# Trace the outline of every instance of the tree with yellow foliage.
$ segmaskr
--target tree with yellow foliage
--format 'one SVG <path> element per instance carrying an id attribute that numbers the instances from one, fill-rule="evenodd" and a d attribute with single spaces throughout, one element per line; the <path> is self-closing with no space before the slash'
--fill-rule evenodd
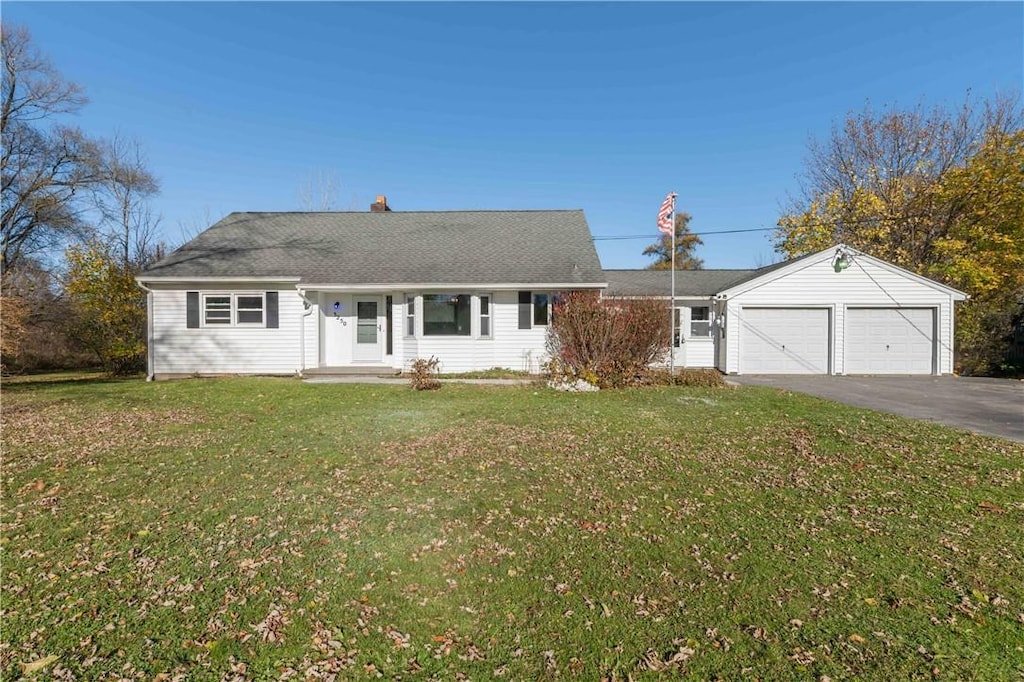
<path id="1" fill-rule="evenodd" d="M 122 261 L 112 253 L 110 248 L 96 241 L 69 248 L 66 255 L 67 265 L 64 287 L 68 302 L 73 308 L 72 334 L 79 343 L 94 353 L 105 370 L 116 375 L 130 374 L 143 370 L 145 366 L 146 346 L 145 342 L 146 314 L 145 295 L 135 282 L 136 268 Z"/>
<path id="2" fill-rule="evenodd" d="M 945 109 L 890 110 L 880 114 L 868 109 L 834 127 L 829 141 L 812 141 L 803 179 L 803 192 L 780 220 L 775 236 L 777 251 L 791 258 L 842 242 L 907 269 L 965 291 L 971 298 L 958 308 L 956 343 L 959 369 L 966 374 L 986 374 L 1006 370 L 1005 359 L 1013 324 L 1024 312 L 1024 134 L 1021 110 L 1017 99 L 998 98 L 975 110 L 968 102 L 956 113 Z"/>

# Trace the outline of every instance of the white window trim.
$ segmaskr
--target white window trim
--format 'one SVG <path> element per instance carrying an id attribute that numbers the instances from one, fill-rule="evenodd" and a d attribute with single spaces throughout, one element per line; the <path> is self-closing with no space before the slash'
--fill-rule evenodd
<path id="1" fill-rule="evenodd" d="M 695 305 L 687 306 L 687 339 L 695 341 L 709 341 L 713 339 L 712 324 L 712 309 L 710 305 Z M 708 325 L 708 335 L 692 335 L 692 326 L 694 322 L 706 322 Z M 706 308 L 708 312 L 707 320 L 694 320 L 692 316 L 692 312 L 694 308 Z"/>
<path id="2" fill-rule="evenodd" d="M 548 291 L 531 291 L 531 329 L 540 328 L 545 329 L 550 326 L 553 312 L 553 304 L 554 292 Z M 547 300 L 546 307 L 546 322 L 542 324 L 536 322 L 536 317 L 538 306 L 535 298 L 540 295 L 545 296 Z"/>
<path id="3" fill-rule="evenodd" d="M 422 321 L 417 323 L 417 329 L 421 334 L 423 339 L 448 339 L 453 340 L 478 338 L 478 329 L 474 327 L 474 313 L 478 308 L 479 304 L 477 295 L 471 291 L 461 290 L 455 290 L 449 291 L 437 291 L 418 295 L 423 302 L 419 308 L 419 316 Z M 467 295 L 470 297 L 470 334 L 426 334 L 425 306 L 425 296 L 460 296 Z"/>
<path id="4" fill-rule="evenodd" d="M 417 329 L 417 318 L 418 294 L 406 294 L 404 300 L 402 320 L 403 327 L 403 338 L 410 339 L 418 338 Z M 412 330 L 410 333 L 409 326 L 410 318 L 412 322 Z M 411 305 L 412 311 L 409 310 Z"/>
<path id="5" fill-rule="evenodd" d="M 476 306 L 478 322 L 477 324 L 478 338 L 488 340 L 494 339 L 494 320 L 495 304 L 493 294 L 485 292 L 474 294 Z M 486 316 L 482 314 L 482 298 L 487 298 L 488 302 L 488 312 Z M 482 333 L 482 320 L 486 317 L 488 321 L 489 330 L 487 334 Z"/>
<path id="6" fill-rule="evenodd" d="M 202 291 L 200 295 L 200 327 L 213 329 L 238 327 L 247 328 L 266 328 L 267 317 L 266 302 L 266 291 L 245 291 L 241 292 L 215 291 Z M 207 323 L 207 307 L 206 300 L 211 297 L 228 297 L 230 302 L 230 317 L 228 323 Z M 238 297 L 245 297 L 260 298 L 262 318 L 260 323 L 250 322 L 238 322 Z M 256 308 L 243 308 L 242 310 L 251 311 Z"/>

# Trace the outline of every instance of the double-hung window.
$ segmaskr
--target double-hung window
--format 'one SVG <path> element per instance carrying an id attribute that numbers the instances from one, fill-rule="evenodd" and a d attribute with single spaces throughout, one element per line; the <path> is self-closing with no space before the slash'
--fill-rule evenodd
<path id="1" fill-rule="evenodd" d="M 491 299 L 490 295 L 479 295 L 479 312 L 480 328 L 479 333 L 481 337 L 491 337 Z"/>
<path id="2" fill-rule="evenodd" d="M 696 338 L 710 338 L 710 306 L 693 306 L 690 310 L 690 336 Z"/>
<path id="3" fill-rule="evenodd" d="M 415 337 L 415 295 L 406 295 L 406 311 L 405 318 L 406 322 L 405 329 L 405 335 L 408 337 Z"/>
<path id="4" fill-rule="evenodd" d="M 264 319 L 264 299 L 262 295 L 235 295 L 235 316 L 236 324 L 241 325 L 263 325 Z"/>
<path id="5" fill-rule="evenodd" d="M 204 296 L 204 324 L 208 326 L 217 325 L 232 325 L 232 299 L 231 295 L 217 295 L 208 295 Z"/>
<path id="6" fill-rule="evenodd" d="M 203 296 L 203 321 L 205 326 L 264 326 L 265 301 L 264 294 L 259 294 L 207 294 Z"/>
<path id="7" fill-rule="evenodd" d="M 546 326 L 549 324 L 550 312 L 550 296 L 546 293 L 535 293 L 533 296 L 533 326 Z"/>
<path id="8" fill-rule="evenodd" d="M 518 295 L 519 317 L 518 329 L 530 329 L 534 327 L 542 327 L 550 324 L 551 312 L 551 306 L 554 298 L 551 294 L 526 291 L 519 291 Z"/>

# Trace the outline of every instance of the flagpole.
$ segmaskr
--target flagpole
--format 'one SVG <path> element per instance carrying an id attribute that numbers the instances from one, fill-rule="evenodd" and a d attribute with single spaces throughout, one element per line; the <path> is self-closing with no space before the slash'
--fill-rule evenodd
<path id="1" fill-rule="evenodd" d="M 669 341 L 670 353 L 670 373 L 674 374 L 675 332 L 675 290 L 676 240 L 675 219 L 677 194 L 669 191 L 659 210 L 657 224 L 658 230 L 665 235 L 671 235 L 671 250 L 670 263 L 671 267 L 670 286 L 670 337 Z"/>
<path id="2" fill-rule="evenodd" d="M 674 374 L 675 334 L 675 271 L 676 245 L 675 214 L 675 203 L 673 200 L 672 211 L 670 217 L 670 223 L 672 231 L 671 236 L 671 258 L 670 301 L 670 374 Z"/>

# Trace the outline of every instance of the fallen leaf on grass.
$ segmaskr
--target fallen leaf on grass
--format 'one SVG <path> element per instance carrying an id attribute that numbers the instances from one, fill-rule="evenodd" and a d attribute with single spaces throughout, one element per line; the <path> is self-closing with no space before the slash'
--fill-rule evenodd
<path id="1" fill-rule="evenodd" d="M 28 663 L 21 663 L 22 673 L 23 675 L 27 675 L 39 671 L 53 663 L 59 659 L 59 656 L 55 655 L 50 655 Z"/>
<path id="2" fill-rule="evenodd" d="M 986 501 L 981 501 L 978 506 L 981 510 L 990 512 L 998 514 L 1005 514 L 1005 509 L 994 503 Z"/>

